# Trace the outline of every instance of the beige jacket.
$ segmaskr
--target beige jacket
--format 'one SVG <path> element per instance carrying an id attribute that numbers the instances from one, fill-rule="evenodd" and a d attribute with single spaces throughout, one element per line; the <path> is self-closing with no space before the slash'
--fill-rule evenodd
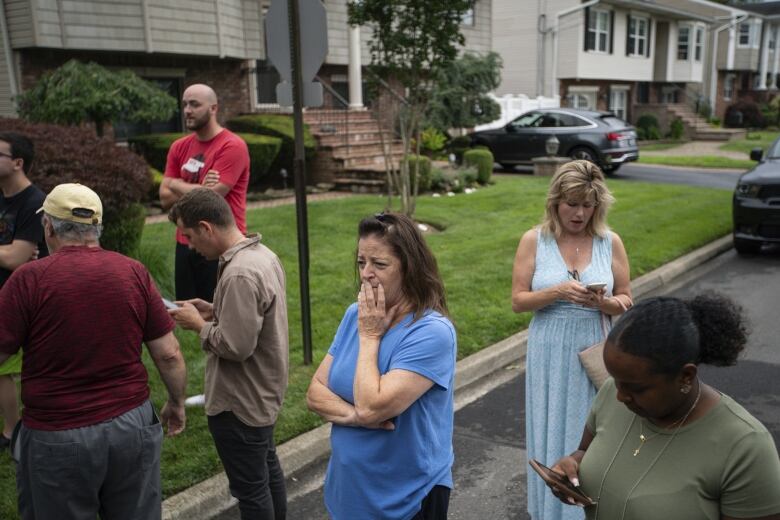
<path id="1" fill-rule="evenodd" d="M 255 234 L 238 243 L 220 257 L 217 283 L 213 303 L 214 319 L 201 330 L 200 337 L 203 350 L 207 352 L 205 375 L 206 414 L 211 416 L 230 410 L 245 424 L 256 427 L 274 425 L 283 401 L 288 379 L 288 328 L 284 270 L 277 256 L 260 242 L 260 236 Z"/>

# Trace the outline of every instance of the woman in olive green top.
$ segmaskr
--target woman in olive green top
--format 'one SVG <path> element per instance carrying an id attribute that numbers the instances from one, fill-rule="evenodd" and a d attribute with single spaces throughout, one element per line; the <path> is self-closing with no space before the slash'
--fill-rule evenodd
<path id="1" fill-rule="evenodd" d="M 714 294 L 683 301 L 675 298 L 655 298 L 641 302 L 628 311 L 609 333 L 604 353 L 605 364 L 612 377 L 600 391 L 593 405 L 578 450 L 558 461 L 552 469 L 564 475 L 596 503 L 585 507 L 588 520 L 729 520 L 733 519 L 780 520 L 780 461 L 772 436 L 762 424 L 732 399 L 699 380 L 697 365 L 701 363 L 722 366 L 734 365 L 746 342 L 746 332 L 740 308 L 727 299 Z M 566 503 L 575 503 L 555 485 L 551 485 L 554 494 Z"/>

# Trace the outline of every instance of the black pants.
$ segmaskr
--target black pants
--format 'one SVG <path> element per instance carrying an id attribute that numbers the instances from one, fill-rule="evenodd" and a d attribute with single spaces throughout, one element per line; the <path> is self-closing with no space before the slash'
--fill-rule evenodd
<path id="1" fill-rule="evenodd" d="M 444 486 L 437 485 L 433 487 L 427 496 L 423 500 L 421 510 L 411 520 L 446 520 L 447 518 L 450 494 L 451 490 Z"/>
<path id="2" fill-rule="evenodd" d="M 224 412 L 214 416 L 208 416 L 208 426 L 228 478 L 231 495 L 238 499 L 241 520 L 286 520 L 286 490 L 283 472 L 278 460 L 273 439 L 274 426 L 254 427 L 244 424 L 231 412 Z"/>
<path id="3" fill-rule="evenodd" d="M 217 280 L 218 260 L 209 260 L 187 246 L 177 242 L 175 254 L 175 288 L 177 300 L 186 300 L 199 298 L 212 303 Z"/>

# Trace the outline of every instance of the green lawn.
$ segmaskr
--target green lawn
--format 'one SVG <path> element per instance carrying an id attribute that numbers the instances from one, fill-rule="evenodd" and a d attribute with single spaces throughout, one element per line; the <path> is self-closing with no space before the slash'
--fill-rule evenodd
<path id="1" fill-rule="evenodd" d="M 644 144 L 640 141 L 638 145 L 640 152 L 640 156 L 642 151 L 662 151 L 667 150 L 678 147 L 686 143 L 686 141 L 682 141 L 673 143 L 660 143 Z"/>
<path id="2" fill-rule="evenodd" d="M 753 148 L 761 147 L 765 153 L 767 148 L 780 134 L 779 132 L 757 131 L 748 133 L 745 139 L 728 142 L 719 147 L 721 150 L 742 152 L 748 155 Z"/>
<path id="3" fill-rule="evenodd" d="M 496 184 L 469 195 L 437 198 L 420 197 L 416 217 L 443 230 L 427 237 L 437 257 L 448 292 L 451 314 L 459 334 L 459 357 L 465 357 L 526 327 L 531 317 L 528 313 L 518 315 L 511 312 L 510 293 L 513 256 L 521 234 L 541 219 L 549 179 L 515 176 L 498 178 Z M 277 426 L 277 440 L 281 442 L 321 424 L 318 418 L 305 409 L 304 394 L 314 369 L 326 351 L 346 307 L 353 301 L 357 290 L 353 257 L 356 245 L 355 229 L 360 218 L 383 209 L 384 196 L 363 196 L 309 204 L 311 268 L 310 279 L 315 366 L 302 366 L 302 359 L 295 211 L 293 205 L 252 211 L 248 215 L 248 228 L 263 233 L 265 243 L 280 255 L 287 273 L 290 329 L 290 381 L 283 411 Z M 623 239 L 630 257 L 632 278 L 641 275 L 693 249 L 728 233 L 731 227 L 730 193 L 722 190 L 638 183 L 613 179 L 608 181 L 617 201 L 608 220 Z M 171 495 L 218 472 L 221 468 L 211 440 L 202 409 L 188 409 L 188 430 L 177 438 L 164 440 L 162 467 L 164 495 Z M 164 293 L 170 296 L 174 237 L 172 225 L 165 223 L 145 227 L 142 258 L 150 267 Z M 178 332 L 188 366 L 190 395 L 202 391 L 203 357 L 194 334 Z M 0 456 L 0 519 L 16 519 L 14 469 L 6 453 Z M 154 400 L 158 408 L 165 398 L 165 391 L 150 360 L 146 357 Z"/>
<path id="4" fill-rule="evenodd" d="M 638 163 L 663 165 L 672 166 L 697 167 L 719 169 L 741 169 L 746 170 L 755 166 L 757 162 L 746 159 L 733 159 L 728 157 L 710 156 L 648 156 L 639 154 Z"/>

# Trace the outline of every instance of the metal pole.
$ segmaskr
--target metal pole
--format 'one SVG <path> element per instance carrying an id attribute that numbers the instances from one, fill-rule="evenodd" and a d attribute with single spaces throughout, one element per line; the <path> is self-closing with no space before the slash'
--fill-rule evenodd
<path id="1" fill-rule="evenodd" d="M 305 365 L 311 365 L 312 358 L 311 323 L 309 289 L 309 257 L 307 211 L 305 172 L 304 134 L 302 108 L 302 81 L 300 35 L 300 24 L 298 0 L 288 0 L 288 17 L 290 26 L 292 77 L 294 116 L 295 146 L 294 153 L 294 179 L 296 198 L 299 268 L 303 347 L 303 357 Z"/>

